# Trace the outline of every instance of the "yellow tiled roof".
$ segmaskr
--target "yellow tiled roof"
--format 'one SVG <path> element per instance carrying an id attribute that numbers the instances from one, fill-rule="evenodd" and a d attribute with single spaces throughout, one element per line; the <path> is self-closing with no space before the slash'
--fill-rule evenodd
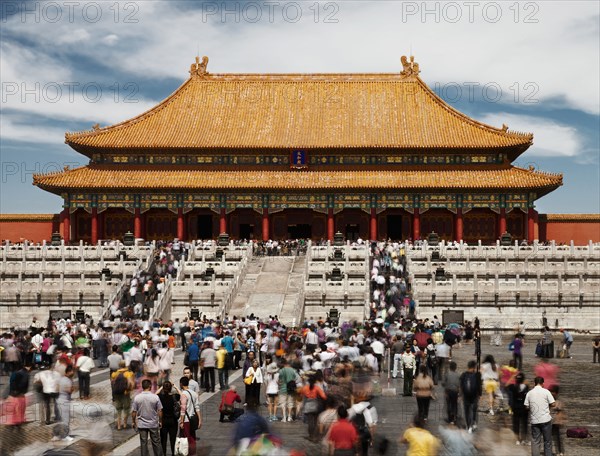
<path id="1" fill-rule="evenodd" d="M 549 191 L 562 185 L 562 175 L 545 173 L 513 167 L 498 169 L 481 169 L 429 170 L 422 167 L 405 168 L 400 170 L 342 171 L 212 171 L 181 166 L 150 166 L 91 165 L 84 167 L 43 175 L 34 175 L 34 185 L 50 191 L 77 189 L 84 191 L 88 189 L 141 189 L 150 191 L 154 189 L 223 190 L 315 190 L 408 189 L 543 189 Z"/>
<path id="2" fill-rule="evenodd" d="M 0 214 L 0 222 L 25 222 L 23 221 L 37 222 L 54 221 L 58 216 L 55 214 Z"/>
<path id="3" fill-rule="evenodd" d="M 90 131 L 66 134 L 66 143 L 78 150 L 103 149 L 138 149 L 269 148 L 400 148 L 404 149 L 517 147 L 523 150 L 532 144 L 533 134 L 519 133 L 492 127 L 476 121 L 452 108 L 441 99 L 416 75 L 405 76 L 400 73 L 394 74 L 213 74 L 193 75 L 169 97 L 152 109 L 134 118 L 115 125 Z"/>
<path id="4" fill-rule="evenodd" d="M 540 217 L 549 222 L 600 222 L 600 214 L 540 214 Z"/>

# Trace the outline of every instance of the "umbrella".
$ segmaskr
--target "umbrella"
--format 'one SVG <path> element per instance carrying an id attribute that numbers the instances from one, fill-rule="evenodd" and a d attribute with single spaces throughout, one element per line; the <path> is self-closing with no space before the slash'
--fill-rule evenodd
<path id="1" fill-rule="evenodd" d="M 456 323 L 450 323 L 447 327 L 448 330 L 453 334 L 457 336 L 460 336 L 462 332 L 460 325 Z"/>

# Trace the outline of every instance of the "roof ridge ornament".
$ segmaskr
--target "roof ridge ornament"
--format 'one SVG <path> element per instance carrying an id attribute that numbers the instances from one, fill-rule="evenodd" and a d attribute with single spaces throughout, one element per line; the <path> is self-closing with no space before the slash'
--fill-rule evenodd
<path id="1" fill-rule="evenodd" d="M 403 70 L 400 74 L 405 77 L 409 77 L 416 76 L 420 73 L 419 64 L 414 61 L 414 56 L 410 55 L 410 60 L 405 56 L 401 56 L 401 61 L 403 68 Z"/>
<path id="2" fill-rule="evenodd" d="M 191 66 L 190 71 L 190 76 L 197 76 L 204 77 L 208 75 L 207 66 L 209 60 L 207 56 L 203 56 L 201 63 L 199 56 L 196 56 L 195 61 Z"/>

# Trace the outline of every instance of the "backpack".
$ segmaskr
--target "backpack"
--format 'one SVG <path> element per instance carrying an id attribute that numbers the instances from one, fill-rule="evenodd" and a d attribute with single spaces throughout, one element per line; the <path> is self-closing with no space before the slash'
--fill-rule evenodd
<path id="1" fill-rule="evenodd" d="M 296 380 L 294 379 L 287 382 L 286 385 L 287 394 L 293 394 L 296 392 L 297 388 Z"/>
<path id="2" fill-rule="evenodd" d="M 113 394 L 117 395 L 124 394 L 125 394 L 128 388 L 128 383 L 126 378 L 123 372 L 122 372 L 117 375 L 117 376 L 114 381 L 112 387 Z"/>
<path id="3" fill-rule="evenodd" d="M 472 398 L 476 396 L 478 392 L 477 377 L 476 373 L 465 372 L 461 379 L 461 388 L 465 397 Z"/>
<path id="4" fill-rule="evenodd" d="M 362 413 L 356 413 L 354 417 L 353 417 L 351 421 L 355 426 L 358 432 L 359 438 L 362 441 L 367 441 L 371 439 L 371 434 L 369 428 L 366 423 L 366 420 L 364 416 L 364 409 Z M 366 408 L 372 408 L 370 406 Z"/>

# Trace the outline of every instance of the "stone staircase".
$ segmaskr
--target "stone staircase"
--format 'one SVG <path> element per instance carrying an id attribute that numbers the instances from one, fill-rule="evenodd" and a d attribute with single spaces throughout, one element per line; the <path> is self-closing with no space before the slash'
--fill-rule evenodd
<path id="1" fill-rule="evenodd" d="M 299 313 L 298 304 L 302 291 L 305 266 L 305 257 L 285 256 L 278 257 L 254 257 L 250 263 L 244 279 L 229 309 L 229 316 L 243 317 L 252 314 L 264 319 L 270 315 L 277 315 L 285 325 L 295 324 Z"/>

